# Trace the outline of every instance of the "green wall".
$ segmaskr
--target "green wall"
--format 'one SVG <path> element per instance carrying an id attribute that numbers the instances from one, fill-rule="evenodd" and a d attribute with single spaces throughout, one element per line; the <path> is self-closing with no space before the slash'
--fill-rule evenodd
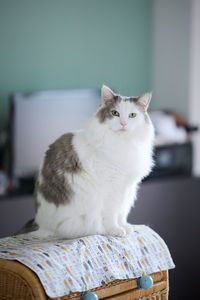
<path id="1" fill-rule="evenodd" d="M 0 0 L 0 116 L 1 124 L 7 121 L 9 104 L 8 95 L 13 91 L 31 91 L 53 89 L 100 88 L 103 82 L 121 93 L 127 95 L 137 95 L 152 88 L 151 79 L 151 42 L 152 0 L 146 0 L 17 0 Z"/>

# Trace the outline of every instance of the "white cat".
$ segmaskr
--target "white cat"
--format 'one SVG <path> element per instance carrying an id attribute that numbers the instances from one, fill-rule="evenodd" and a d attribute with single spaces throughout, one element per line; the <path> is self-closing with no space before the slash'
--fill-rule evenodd
<path id="1" fill-rule="evenodd" d="M 55 141 L 46 152 L 39 173 L 35 190 L 37 208 L 35 222 L 39 227 L 36 235 L 46 235 L 50 233 L 63 238 L 73 238 L 96 234 L 120 236 L 124 236 L 132 231 L 132 226 L 127 223 L 127 216 L 134 203 L 138 184 L 151 170 L 153 164 L 152 153 L 154 130 L 147 111 L 151 96 L 149 92 L 138 97 L 124 97 L 116 94 L 107 87 L 102 86 L 102 104 L 88 121 L 84 129 L 78 132 L 65 134 Z"/>

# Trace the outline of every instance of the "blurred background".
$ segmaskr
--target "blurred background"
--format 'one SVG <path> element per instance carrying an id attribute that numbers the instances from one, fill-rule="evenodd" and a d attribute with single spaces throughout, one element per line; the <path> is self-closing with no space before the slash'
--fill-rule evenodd
<path id="1" fill-rule="evenodd" d="M 34 216 L 33 185 L 41 156 L 48 144 L 61 134 L 67 131 L 81 128 L 85 120 L 100 103 L 100 91 L 102 84 L 106 84 L 116 92 L 129 96 L 136 96 L 148 91 L 154 92 L 149 111 L 156 130 L 156 141 L 155 156 L 156 166 L 152 173 L 141 185 L 136 205 L 129 215 L 129 222 L 149 225 L 163 237 L 168 245 L 176 266 L 175 270 L 170 271 L 170 299 L 191 299 L 190 289 L 198 288 L 198 254 L 200 227 L 198 212 L 200 208 L 200 136 L 198 128 L 200 121 L 200 0 L 100 0 L 50 0 L 34 1 L 20 0 L 16 1 L 0 0 L 0 237 L 13 234 L 28 220 Z"/>

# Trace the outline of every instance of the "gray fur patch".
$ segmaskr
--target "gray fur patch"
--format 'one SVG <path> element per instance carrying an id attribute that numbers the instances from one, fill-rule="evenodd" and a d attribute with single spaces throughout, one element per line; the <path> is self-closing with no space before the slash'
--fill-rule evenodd
<path id="1" fill-rule="evenodd" d="M 52 144 L 50 146 L 45 155 L 44 163 L 41 172 L 42 172 L 43 182 L 37 186 L 37 189 L 48 202 L 53 203 L 57 206 L 64 204 L 69 203 L 74 193 L 70 185 L 67 181 L 65 177 L 66 172 L 73 175 L 81 171 L 82 167 L 77 154 L 72 144 L 73 135 L 72 133 L 68 133 L 63 135 Z"/>
<path id="2" fill-rule="evenodd" d="M 128 101 L 132 103 L 132 102 L 136 103 L 137 99 L 136 97 L 129 97 L 124 100 L 127 101 Z"/>
<path id="3" fill-rule="evenodd" d="M 114 95 L 112 100 L 107 101 L 106 105 L 101 106 L 101 107 L 97 113 L 96 115 L 100 123 L 104 123 L 107 119 L 112 119 L 113 117 L 112 112 L 111 114 L 112 109 L 113 111 L 114 109 L 117 104 L 118 103 L 122 100 L 120 96 L 118 95 Z"/>

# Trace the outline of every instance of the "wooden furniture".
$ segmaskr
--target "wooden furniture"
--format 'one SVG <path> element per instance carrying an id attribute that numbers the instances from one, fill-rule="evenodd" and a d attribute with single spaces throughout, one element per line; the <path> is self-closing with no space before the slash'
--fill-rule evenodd
<path id="1" fill-rule="evenodd" d="M 48 297 L 47 297 L 41 284 L 37 276 L 28 268 L 24 265 L 16 261 L 12 261 L 8 260 L 0 259 L 0 299 L 3 300 L 42 300 L 53 299 Z M 116 280 L 110 283 L 100 287 L 92 290 L 100 299 L 133 300 L 139 299 L 148 300 L 168 300 L 168 271 L 164 271 L 152 274 L 151 275 L 154 282 L 152 288 L 145 290 L 138 290 L 136 279 L 120 280 Z M 81 293 L 72 293 L 72 294 L 57 298 L 52 298 L 55 300 L 67 300 L 71 299 L 76 300 L 81 300 Z"/>

